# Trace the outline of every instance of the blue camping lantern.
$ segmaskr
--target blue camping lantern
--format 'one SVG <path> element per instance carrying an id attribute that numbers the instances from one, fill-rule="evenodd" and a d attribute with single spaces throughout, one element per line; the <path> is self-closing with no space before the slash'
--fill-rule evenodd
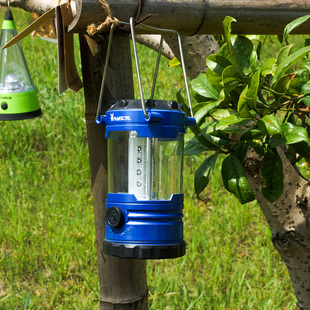
<path id="1" fill-rule="evenodd" d="M 156 100 L 152 99 L 144 100 L 139 72 L 138 72 L 141 100 L 121 100 L 111 103 L 111 107 L 104 116 L 99 114 L 101 103 L 98 107 L 97 124 L 106 124 L 106 137 L 108 141 L 108 193 L 106 203 L 106 235 L 103 248 L 104 253 L 109 255 L 126 258 L 158 259 L 179 257 L 185 255 L 185 243 L 183 239 L 183 204 L 182 181 L 185 126 L 195 125 L 195 119 L 186 116 L 182 109 L 182 105 L 174 101 Z M 134 34 L 132 33 L 135 56 L 138 57 L 135 48 Z M 138 62 L 136 57 L 137 72 L 139 71 Z M 133 31 L 132 19 L 130 25 Z M 156 67 L 157 72 L 159 60 Z"/>

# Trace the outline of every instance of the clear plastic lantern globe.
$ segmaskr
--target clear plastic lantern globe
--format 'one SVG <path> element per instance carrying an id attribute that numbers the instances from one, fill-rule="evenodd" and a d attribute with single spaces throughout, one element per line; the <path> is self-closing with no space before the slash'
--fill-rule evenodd
<path id="1" fill-rule="evenodd" d="M 18 42 L 9 47 L 0 51 L 0 120 L 18 120 L 36 117 L 42 114 L 38 101 L 36 91 L 31 78 L 20 42 Z M 5 14 L 3 22 L 0 43 L 1 48 L 17 35 L 17 33 L 11 11 L 8 9 Z"/>

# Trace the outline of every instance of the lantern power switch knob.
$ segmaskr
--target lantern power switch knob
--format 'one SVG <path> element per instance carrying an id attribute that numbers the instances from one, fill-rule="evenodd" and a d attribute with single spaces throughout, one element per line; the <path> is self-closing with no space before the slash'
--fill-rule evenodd
<path id="1" fill-rule="evenodd" d="M 106 220 L 108 224 L 110 227 L 115 228 L 119 227 L 123 225 L 125 221 L 125 217 L 123 212 L 121 208 L 117 207 L 110 207 L 107 211 L 106 216 Z"/>
<path id="2" fill-rule="evenodd" d="M 6 102 L 2 102 L 1 104 L 1 108 L 4 110 L 7 110 L 8 108 L 8 104 Z"/>

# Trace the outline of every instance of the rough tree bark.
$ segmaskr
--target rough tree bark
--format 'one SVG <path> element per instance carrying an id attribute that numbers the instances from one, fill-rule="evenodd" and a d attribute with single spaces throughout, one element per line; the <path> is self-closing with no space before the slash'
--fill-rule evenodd
<path id="1" fill-rule="evenodd" d="M 286 157 L 283 150 L 277 149 L 282 160 L 284 176 L 284 188 L 282 196 L 274 203 L 270 203 L 265 199 L 261 193 L 261 188 L 263 184 L 263 180 L 260 173 L 261 159 L 254 151 L 249 151 L 244 161 L 244 165 L 251 187 L 255 193 L 257 201 L 270 227 L 272 234 L 272 239 L 274 246 L 281 256 L 288 269 L 298 301 L 299 309 L 310 310 L 310 199 L 310 186 L 309 181 L 302 177 L 296 167 L 291 164 Z"/>
<path id="2" fill-rule="evenodd" d="M 206 64 L 206 59 L 210 54 L 214 54 L 219 50 L 219 46 L 213 35 L 196 35 L 194 36 L 181 36 L 183 55 L 184 53 L 184 60 L 187 74 L 190 79 L 194 79 L 201 73 L 206 72 L 207 67 Z M 164 35 L 164 42 L 162 51 L 162 55 L 170 60 L 176 57 L 180 59 L 179 47 L 177 37 L 172 35 Z M 160 35 L 137 35 L 137 42 L 147 46 L 156 51 L 158 51 L 160 42 Z M 201 46 L 203 48 L 198 48 Z"/>
<path id="3" fill-rule="evenodd" d="M 182 46 L 187 75 L 191 79 L 196 78 L 200 73 L 205 72 L 207 68 L 206 63 L 206 58 L 211 54 L 217 53 L 219 46 L 217 42 L 213 36 L 209 35 L 196 35 L 194 36 L 182 36 Z M 180 60 L 179 48 L 176 36 L 164 36 L 165 41 L 174 53 L 175 56 Z"/>

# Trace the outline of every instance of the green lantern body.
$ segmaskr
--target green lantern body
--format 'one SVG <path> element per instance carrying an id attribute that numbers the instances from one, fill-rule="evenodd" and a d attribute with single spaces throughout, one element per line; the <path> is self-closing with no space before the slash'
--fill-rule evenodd
<path id="1" fill-rule="evenodd" d="M 18 42 L 13 45 L 3 50 L 0 50 L 0 120 L 19 120 L 37 117 L 42 114 L 38 101 L 37 95 L 31 78 L 20 42 Z M 2 47 L 18 34 L 17 33 L 11 11 L 7 10 L 3 21 L 0 45 Z"/>

